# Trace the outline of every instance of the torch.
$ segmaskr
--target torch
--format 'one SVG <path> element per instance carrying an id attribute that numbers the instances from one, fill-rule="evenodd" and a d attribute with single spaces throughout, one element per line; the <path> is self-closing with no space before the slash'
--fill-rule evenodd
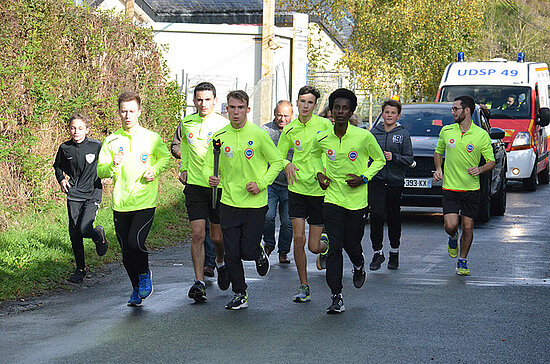
<path id="1" fill-rule="evenodd" d="M 214 161 L 214 176 L 218 178 L 219 170 L 219 158 L 222 144 L 221 139 L 216 139 L 218 140 L 212 140 L 213 145 Z M 216 208 L 217 200 L 217 186 L 214 186 L 212 192 L 212 206 L 214 210 Z"/>

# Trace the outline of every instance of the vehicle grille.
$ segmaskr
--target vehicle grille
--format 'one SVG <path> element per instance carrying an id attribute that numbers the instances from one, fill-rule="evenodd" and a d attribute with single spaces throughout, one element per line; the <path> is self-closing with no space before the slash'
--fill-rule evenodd
<path id="1" fill-rule="evenodd" d="M 416 168 L 407 168 L 405 175 L 408 178 L 421 178 L 432 177 L 435 170 L 434 161 L 433 157 L 415 157 L 416 164 Z"/>

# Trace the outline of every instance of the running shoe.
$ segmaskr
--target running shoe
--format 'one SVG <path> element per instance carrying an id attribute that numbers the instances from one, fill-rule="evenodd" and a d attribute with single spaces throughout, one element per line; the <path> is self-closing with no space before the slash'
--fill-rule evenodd
<path id="1" fill-rule="evenodd" d="M 131 307 L 137 307 L 141 305 L 142 301 L 142 299 L 139 294 L 139 289 L 138 287 L 134 287 L 131 295 L 127 305 Z"/>
<path id="2" fill-rule="evenodd" d="M 329 249 L 329 239 L 327 234 L 326 233 L 322 233 L 320 241 L 326 244 L 327 248 L 326 248 L 325 252 L 321 253 L 317 256 L 316 264 L 318 270 L 322 270 L 326 269 L 326 264 L 327 256 Z"/>
<path id="3" fill-rule="evenodd" d="M 450 257 L 455 258 L 458 256 L 458 231 L 457 234 L 456 233 L 455 237 L 449 237 L 448 240 L 448 253 Z"/>
<path id="4" fill-rule="evenodd" d="M 385 255 L 384 257 L 383 253 L 375 253 L 370 264 L 369 269 L 375 271 L 373 270 L 378 270 L 380 269 L 382 264 L 385 260 Z"/>
<path id="5" fill-rule="evenodd" d="M 258 273 L 260 276 L 264 276 L 268 273 L 270 268 L 269 263 L 269 259 L 265 252 L 264 248 L 262 244 L 260 244 L 261 251 L 261 255 L 260 256 L 256 261 L 256 269 Z"/>
<path id="6" fill-rule="evenodd" d="M 275 247 L 276 246 L 273 246 L 265 244 L 264 246 L 265 252 L 267 256 L 271 256 L 269 255 L 274 251 Z"/>
<path id="7" fill-rule="evenodd" d="M 388 265 L 388 269 L 392 269 L 393 270 L 398 269 L 399 263 L 399 253 L 397 252 L 390 252 L 390 255 Z"/>
<path id="8" fill-rule="evenodd" d="M 218 272 L 218 285 L 220 289 L 225 291 L 229 288 L 230 284 L 230 282 L 228 270 L 227 266 L 225 264 L 217 268 Z"/>
<path id="9" fill-rule="evenodd" d="M 233 310 L 237 310 L 247 308 L 248 306 L 248 296 L 246 292 L 244 294 L 238 293 L 236 293 L 231 301 L 227 304 L 226 303 L 225 309 Z"/>
<path id="10" fill-rule="evenodd" d="M 195 282 L 188 292 L 188 297 L 192 299 L 196 302 L 204 302 L 207 300 L 206 293 L 206 288 L 204 284 L 199 281 L 195 281 Z"/>
<path id="11" fill-rule="evenodd" d="M 308 285 L 306 284 L 301 284 L 299 287 L 298 293 L 297 294 L 293 296 L 293 302 L 299 303 L 304 302 L 310 301 L 310 289 Z"/>
<path id="12" fill-rule="evenodd" d="M 145 299 L 149 297 L 152 293 L 153 292 L 152 277 L 152 273 L 150 269 L 148 269 L 148 272 L 143 274 L 139 274 L 139 279 L 138 286 L 139 292 L 138 292 L 141 299 Z"/>
<path id="13" fill-rule="evenodd" d="M 457 267 L 456 270 L 458 275 L 460 275 L 465 276 L 470 275 L 470 271 L 467 266 L 467 260 L 465 259 L 458 259 L 457 263 Z"/>
<path id="14" fill-rule="evenodd" d="M 82 283 L 85 276 L 86 276 L 86 272 L 85 269 L 76 269 L 74 273 L 68 278 L 68 282 L 69 281 L 73 283 Z"/>
<path id="15" fill-rule="evenodd" d="M 342 295 L 340 294 L 333 294 L 331 298 L 332 299 L 332 303 L 326 310 L 327 314 L 336 314 L 341 313 L 345 311 L 345 307 L 343 301 Z"/>
<path id="16" fill-rule="evenodd" d="M 366 273 L 364 269 L 364 263 L 360 268 L 360 269 L 353 268 L 353 282 L 354 286 L 358 289 L 362 287 L 366 279 Z"/>
<path id="17" fill-rule="evenodd" d="M 109 244 L 106 238 L 104 228 L 100 225 L 99 225 L 94 229 L 98 232 L 100 236 L 100 240 L 96 242 L 95 241 L 96 247 L 96 253 L 100 256 L 104 256 L 108 249 L 108 244 Z"/>

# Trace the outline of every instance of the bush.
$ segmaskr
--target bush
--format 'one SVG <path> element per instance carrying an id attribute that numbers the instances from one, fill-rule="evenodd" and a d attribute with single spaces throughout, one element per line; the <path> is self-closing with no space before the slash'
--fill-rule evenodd
<path id="1" fill-rule="evenodd" d="M 143 112 L 141 123 L 167 137 L 173 132 L 182 108 L 183 101 L 175 84 L 167 81 L 168 71 L 157 44 L 153 40 L 151 29 L 135 25 L 129 20 L 110 12 L 102 12 L 86 7 L 78 7 L 70 0 L 14 0 L 0 2 L 0 43 L 2 51 L 0 55 L 0 173 L 4 176 L 0 180 L 0 228 L 4 226 L 13 212 L 48 209 L 58 187 L 53 175 L 52 163 L 59 144 L 68 139 L 66 122 L 72 113 L 79 112 L 89 116 L 92 125 L 90 136 L 101 140 L 107 135 L 120 127 L 116 101 L 121 92 L 131 90 L 139 92 L 142 97 Z"/>

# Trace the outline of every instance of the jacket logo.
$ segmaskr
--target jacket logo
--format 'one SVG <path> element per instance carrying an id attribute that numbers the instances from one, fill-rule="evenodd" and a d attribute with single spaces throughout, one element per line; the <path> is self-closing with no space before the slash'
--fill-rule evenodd
<path id="1" fill-rule="evenodd" d="M 466 148 L 469 154 L 470 153 L 474 150 L 474 145 L 472 144 L 468 144 Z"/>
<path id="2" fill-rule="evenodd" d="M 335 161 L 335 155 L 334 150 L 330 149 L 329 148 L 326 152 L 328 159 L 332 161 Z"/>
<path id="3" fill-rule="evenodd" d="M 95 159 L 95 154 L 93 154 L 89 153 L 91 154 L 87 154 L 86 153 L 85 158 L 88 164 L 92 164 Z"/>
<path id="4" fill-rule="evenodd" d="M 348 157 L 352 162 L 355 161 L 357 159 L 358 153 L 355 151 L 351 151 L 348 153 Z"/>
<path id="5" fill-rule="evenodd" d="M 295 140 L 294 145 L 295 143 L 296 149 L 296 150 L 301 151 L 303 150 L 302 144 L 301 140 Z"/>
<path id="6" fill-rule="evenodd" d="M 191 139 L 192 139 L 194 135 L 193 134 L 191 131 L 188 135 L 188 138 Z"/>
<path id="7" fill-rule="evenodd" d="M 392 141 L 397 144 L 401 144 L 403 140 L 403 136 L 401 135 L 393 135 Z"/>
<path id="8" fill-rule="evenodd" d="M 249 146 L 252 146 L 253 145 L 253 141 L 251 139 L 248 143 Z"/>
<path id="9" fill-rule="evenodd" d="M 244 153 L 247 159 L 250 160 L 254 154 L 254 153 L 253 149 L 249 148 L 248 148 L 246 149 L 245 149 Z"/>
<path id="10" fill-rule="evenodd" d="M 449 148 L 455 148 L 456 146 L 455 139 L 450 139 L 448 143 Z"/>
<path id="11" fill-rule="evenodd" d="M 226 146 L 223 148 L 224 154 L 225 154 L 227 158 L 231 158 L 233 157 L 232 148 L 231 146 Z"/>
<path id="12" fill-rule="evenodd" d="M 149 156 L 147 153 L 144 153 L 140 155 L 140 159 L 142 163 L 146 163 Z"/>

